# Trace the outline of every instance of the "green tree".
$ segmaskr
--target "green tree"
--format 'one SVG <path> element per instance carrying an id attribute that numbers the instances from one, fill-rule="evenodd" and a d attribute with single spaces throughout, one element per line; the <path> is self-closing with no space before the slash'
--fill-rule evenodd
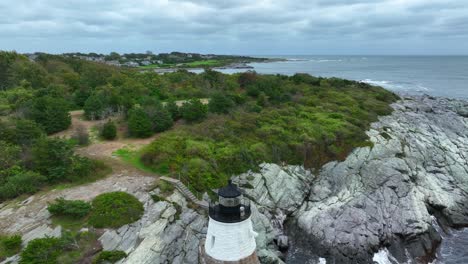
<path id="1" fill-rule="evenodd" d="M 141 107 L 138 106 L 133 108 L 133 109 L 129 111 L 128 120 L 128 129 L 130 136 L 134 137 L 143 138 L 148 137 L 152 135 L 152 123 L 150 118 L 147 114 Z"/>
<path id="2" fill-rule="evenodd" d="M 85 116 L 88 120 L 97 120 L 101 119 L 105 117 L 105 110 L 107 107 L 106 102 L 105 104 L 105 99 L 100 96 L 101 95 L 93 94 L 86 100 L 83 107 Z"/>
<path id="3" fill-rule="evenodd" d="M 0 140 L 0 170 L 8 169 L 9 168 L 20 163 L 20 155 L 21 151 L 20 147 L 17 146 Z"/>
<path id="4" fill-rule="evenodd" d="M 33 169 L 46 176 L 49 182 L 56 182 L 59 180 L 63 180 L 71 171 L 73 159 L 73 149 L 71 145 L 63 140 L 52 138 L 42 138 L 33 146 L 31 155 Z"/>
<path id="5" fill-rule="evenodd" d="M 0 90 L 6 90 L 6 89 L 11 87 L 13 85 L 10 83 L 11 79 L 11 66 L 17 59 L 20 55 L 15 52 L 12 52 L 0 51 Z"/>
<path id="6" fill-rule="evenodd" d="M 181 118 L 180 108 L 179 107 L 176 103 L 175 100 L 170 100 L 165 104 L 165 108 L 169 111 L 171 115 L 173 120 L 177 120 Z"/>
<path id="7" fill-rule="evenodd" d="M 219 93 L 217 93 L 212 96 L 208 105 L 209 111 L 213 113 L 220 113 L 220 114 L 224 113 L 228 113 L 230 108 L 234 105 L 233 101 L 225 94 Z"/>
<path id="8" fill-rule="evenodd" d="M 165 107 L 159 106 L 155 108 L 154 114 L 152 119 L 153 121 L 153 130 L 156 132 L 162 132 L 171 128 L 173 124 L 173 120 L 171 114 Z"/>
<path id="9" fill-rule="evenodd" d="M 257 98 L 257 104 L 262 107 L 266 106 L 268 102 L 268 99 L 265 93 L 264 92 L 260 92 L 260 93 Z"/>
<path id="10" fill-rule="evenodd" d="M 100 133 L 101 137 L 107 140 L 112 140 L 116 138 L 117 134 L 117 128 L 114 122 L 110 120 L 109 119 L 103 126 Z"/>
<path id="11" fill-rule="evenodd" d="M 181 114 L 183 118 L 189 122 L 195 122 L 200 121 L 206 118 L 207 114 L 207 106 L 202 103 L 199 99 L 193 99 L 189 101 L 184 103 L 181 108 Z"/>
<path id="12" fill-rule="evenodd" d="M 67 129 L 71 124 L 71 117 L 69 113 L 69 104 L 64 100 L 60 98 L 55 98 L 48 96 L 43 96 L 33 100 L 32 105 L 29 111 L 29 117 L 39 124 L 43 127 L 47 134 L 51 134 Z"/>

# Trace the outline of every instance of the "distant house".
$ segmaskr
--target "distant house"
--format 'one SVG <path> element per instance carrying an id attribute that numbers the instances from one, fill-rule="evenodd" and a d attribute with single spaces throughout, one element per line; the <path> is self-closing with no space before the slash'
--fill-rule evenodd
<path id="1" fill-rule="evenodd" d="M 118 62 L 120 61 L 113 60 L 112 61 L 108 61 L 105 63 L 112 66 L 116 66 L 119 67 L 122 65 Z"/>
<path id="2" fill-rule="evenodd" d="M 151 64 L 151 62 L 147 60 L 144 60 L 143 62 L 142 60 L 140 64 L 144 66 L 152 65 Z"/>
<path id="3" fill-rule="evenodd" d="M 124 62 L 124 66 L 131 67 L 137 67 L 140 65 L 136 62 L 130 61 L 125 63 Z"/>

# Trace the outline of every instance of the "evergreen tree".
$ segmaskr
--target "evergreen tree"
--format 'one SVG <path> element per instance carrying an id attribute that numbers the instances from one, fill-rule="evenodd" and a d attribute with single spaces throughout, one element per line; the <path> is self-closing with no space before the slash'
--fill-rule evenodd
<path id="1" fill-rule="evenodd" d="M 156 132 L 162 132 L 171 128 L 173 124 L 173 120 L 171 114 L 167 109 L 166 107 L 159 106 L 155 109 L 153 119 L 152 117 L 153 123 L 153 130 Z"/>
<path id="2" fill-rule="evenodd" d="M 228 113 L 229 110 L 234 104 L 232 100 L 224 94 L 220 93 L 215 93 L 212 97 L 208 105 L 209 111 L 213 113 L 220 113 L 220 114 L 224 113 Z"/>
<path id="3" fill-rule="evenodd" d="M 193 99 L 189 101 L 184 103 L 181 108 L 181 112 L 182 116 L 186 121 L 191 122 L 195 122 L 203 120 L 207 115 L 207 106 L 202 103 L 199 99 Z"/>
<path id="4" fill-rule="evenodd" d="M 106 105 L 103 99 L 98 95 L 92 95 L 85 101 L 84 106 L 84 111 L 85 117 L 89 120 L 98 120 L 104 118 Z"/>
<path id="5" fill-rule="evenodd" d="M 43 127 L 47 134 L 51 134 L 67 129 L 71 124 L 71 117 L 69 113 L 69 105 L 64 99 L 51 97 L 49 96 L 44 96 L 33 100 L 32 105 L 29 112 L 29 117 L 39 124 Z"/>
<path id="6" fill-rule="evenodd" d="M 174 121 L 177 120 L 181 118 L 180 108 L 179 108 L 174 100 L 171 100 L 166 103 L 165 107 L 170 113 Z"/>
<path id="7" fill-rule="evenodd" d="M 107 140 L 112 140 L 116 138 L 117 133 L 117 129 L 115 123 L 112 121 L 110 120 L 104 124 L 101 131 L 101 137 Z"/>
<path id="8" fill-rule="evenodd" d="M 152 123 L 150 118 L 147 114 L 142 108 L 138 106 L 129 111 L 128 122 L 128 128 L 130 136 L 134 137 L 143 138 L 151 136 L 152 132 Z"/>

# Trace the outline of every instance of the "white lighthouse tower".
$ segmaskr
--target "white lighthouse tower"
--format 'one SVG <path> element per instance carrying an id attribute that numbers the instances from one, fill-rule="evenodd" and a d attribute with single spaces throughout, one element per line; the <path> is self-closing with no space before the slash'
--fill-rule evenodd
<path id="1" fill-rule="evenodd" d="M 250 216 L 251 216 L 250 200 L 244 198 L 240 190 L 236 185 L 229 181 L 227 186 L 218 190 L 219 203 L 210 203 L 209 210 L 209 219 L 207 235 L 204 245 L 201 245 L 200 260 L 201 264 L 258 264 L 259 262 L 256 253 L 256 245 L 255 238 L 258 234 L 254 232 Z"/>

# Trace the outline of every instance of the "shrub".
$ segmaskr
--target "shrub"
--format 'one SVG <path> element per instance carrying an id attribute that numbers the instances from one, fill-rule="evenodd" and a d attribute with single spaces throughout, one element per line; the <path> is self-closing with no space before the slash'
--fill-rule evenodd
<path id="1" fill-rule="evenodd" d="M 50 213 L 54 215 L 63 216 L 68 216 L 74 218 L 81 218 L 89 214 L 91 209 L 91 205 L 85 201 L 77 200 L 67 200 L 63 198 L 57 198 L 54 203 L 49 204 L 47 208 Z"/>
<path id="2" fill-rule="evenodd" d="M 173 120 L 171 114 L 165 107 L 160 106 L 155 109 L 155 110 L 153 118 L 153 131 L 158 132 L 162 132 L 171 128 L 173 124 Z"/>
<path id="3" fill-rule="evenodd" d="M 132 109 L 129 113 L 128 120 L 128 128 L 130 136 L 140 138 L 145 138 L 151 136 L 153 132 L 152 131 L 152 123 L 149 116 L 147 114 L 141 107 L 137 107 Z"/>
<path id="4" fill-rule="evenodd" d="M 189 101 L 184 103 L 181 108 L 181 112 L 182 118 L 183 118 L 189 122 L 195 122 L 200 121 L 206 118 L 207 114 L 207 106 L 203 104 L 200 100 L 196 99 L 193 99 Z"/>
<path id="5" fill-rule="evenodd" d="M 128 256 L 127 255 L 126 253 L 122 251 L 115 250 L 113 251 L 102 251 L 93 261 L 94 264 L 114 263 Z"/>
<path id="6" fill-rule="evenodd" d="M 135 197 L 125 192 L 112 192 L 99 195 L 92 202 L 93 209 L 90 216 L 89 223 L 95 227 L 100 228 L 108 227 L 111 228 L 116 228 L 136 221 L 141 218 L 144 212 L 143 204 Z"/>
<path id="7" fill-rule="evenodd" d="M 160 180 L 158 184 L 158 186 L 160 189 L 161 193 L 167 195 L 171 194 L 174 190 L 175 189 L 174 185 L 166 181 L 162 180 Z"/>
<path id="8" fill-rule="evenodd" d="M 174 100 L 171 100 L 166 103 L 165 107 L 170 113 L 173 120 L 177 120 L 181 118 L 180 108 L 179 108 Z"/>
<path id="9" fill-rule="evenodd" d="M 25 249 L 21 252 L 20 257 L 21 257 L 19 263 L 22 264 L 57 264 L 57 259 L 61 252 L 64 246 L 63 241 L 59 238 L 45 237 L 47 238 L 41 238 L 30 241 Z"/>
<path id="10" fill-rule="evenodd" d="M 228 113 L 229 110 L 234 104 L 232 100 L 224 94 L 220 93 L 217 93 L 212 96 L 210 101 L 208 105 L 209 111 L 213 113 L 220 113 L 218 114 Z"/>
<path id="11" fill-rule="evenodd" d="M 15 235 L 11 236 L 6 236 L 4 237 L 0 236 L 0 262 L 2 258 L 3 257 L 8 257 L 16 254 L 21 250 L 22 238 L 20 235 Z"/>
<path id="12" fill-rule="evenodd" d="M 15 122 L 14 137 L 14 142 L 19 145 L 24 145 L 29 146 L 36 142 L 37 140 L 45 135 L 44 131 L 42 130 L 38 124 L 33 121 L 29 120 L 19 119 Z"/>
<path id="13" fill-rule="evenodd" d="M 7 169 L 19 163 L 19 159 L 21 151 L 21 148 L 17 146 L 4 141 L 0 140 L 0 170 Z"/>
<path id="14" fill-rule="evenodd" d="M 91 172 L 95 173 L 98 168 L 101 165 L 95 160 L 91 160 L 85 157 L 78 156 L 74 155 L 72 158 L 71 166 L 70 169 L 70 173 L 66 177 L 67 180 L 75 181 L 79 181 L 86 177 L 90 176 Z"/>
<path id="15" fill-rule="evenodd" d="M 14 175 L 6 179 L 6 182 L 0 185 L 0 201 L 8 199 L 14 198 L 22 194 L 28 193 L 30 194 L 34 193 L 45 183 L 46 179 L 45 177 L 37 173 L 29 171 L 24 171 L 20 170 Z"/>
<path id="16" fill-rule="evenodd" d="M 116 138 L 117 134 L 117 128 L 114 122 L 110 120 L 103 125 L 103 126 L 101 130 L 100 136 L 105 139 L 108 140 L 113 140 Z"/>

